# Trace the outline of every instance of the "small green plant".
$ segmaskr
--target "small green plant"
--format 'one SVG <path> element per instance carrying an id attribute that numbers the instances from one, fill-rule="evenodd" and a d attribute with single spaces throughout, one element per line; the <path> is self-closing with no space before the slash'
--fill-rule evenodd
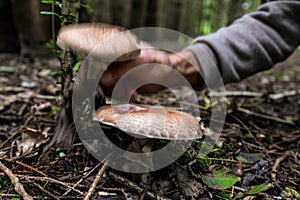
<path id="1" fill-rule="evenodd" d="M 0 183 L 0 188 L 3 188 L 3 185 L 5 187 L 9 187 L 10 185 L 11 184 L 9 179 L 5 177 L 0 177 L 0 181 L 1 185 Z"/>
<path id="2" fill-rule="evenodd" d="M 78 168 L 74 167 L 73 170 L 74 173 L 76 174 L 80 173 L 80 170 Z"/>
<path id="3" fill-rule="evenodd" d="M 250 190 L 242 194 L 236 196 L 236 199 L 244 198 L 245 196 L 250 195 L 257 195 L 257 194 L 266 190 L 270 188 L 271 186 L 272 188 L 272 184 L 268 183 L 270 182 L 265 182 L 265 183 L 253 186 L 252 186 Z"/>
<path id="4" fill-rule="evenodd" d="M 193 160 L 193 158 L 191 154 L 187 151 L 185 151 L 177 161 L 177 163 L 182 164 L 180 165 L 185 165 Z"/>
<path id="5" fill-rule="evenodd" d="M 199 171 L 204 172 L 208 171 L 209 167 L 211 163 L 206 157 L 198 156 L 197 161 L 197 165 L 199 169 Z"/>
<path id="6" fill-rule="evenodd" d="M 55 0 L 41 0 L 41 3 L 46 4 L 50 4 L 51 6 L 51 11 L 40 11 L 40 14 L 45 15 L 50 15 L 52 16 L 51 25 L 51 33 L 52 37 L 50 41 L 51 42 L 46 43 L 46 48 L 50 50 L 54 53 L 55 56 L 58 56 L 60 52 L 57 47 L 56 42 L 56 37 L 55 32 L 56 34 L 55 25 L 55 17 L 58 17 L 60 20 L 61 21 L 63 20 L 63 16 L 62 16 L 55 12 L 55 8 L 57 7 L 61 8 L 62 6 L 60 2 Z"/>
<path id="7" fill-rule="evenodd" d="M 50 41 L 46 43 L 46 48 L 53 52 L 55 56 L 56 56 L 60 55 L 61 51 L 62 50 L 59 50 L 56 44 L 56 37 L 55 32 L 56 34 L 55 25 L 55 17 L 59 19 L 61 23 L 62 22 L 66 20 L 65 19 L 64 16 L 60 14 L 55 11 L 57 7 L 58 8 L 60 9 L 62 8 L 62 4 L 60 1 L 54 0 L 41 0 L 42 5 L 43 4 L 47 4 L 51 5 L 51 11 L 40 11 L 40 14 L 45 15 L 51 15 L 52 17 L 51 29 L 52 33 L 52 37 Z M 91 12 L 93 12 L 93 10 L 90 4 L 84 4 L 80 3 L 80 7 L 82 7 L 90 11 Z"/>
<path id="8" fill-rule="evenodd" d="M 216 189 L 226 189 L 230 188 L 236 183 L 240 181 L 242 179 L 239 177 L 235 177 L 230 169 L 223 168 L 219 170 L 214 172 L 212 175 L 207 175 L 203 176 L 203 180 L 206 185 L 211 188 Z"/>
<path id="9" fill-rule="evenodd" d="M 60 108 L 58 107 L 54 107 L 50 110 L 49 114 L 49 118 L 50 117 L 56 116 L 60 111 Z"/>

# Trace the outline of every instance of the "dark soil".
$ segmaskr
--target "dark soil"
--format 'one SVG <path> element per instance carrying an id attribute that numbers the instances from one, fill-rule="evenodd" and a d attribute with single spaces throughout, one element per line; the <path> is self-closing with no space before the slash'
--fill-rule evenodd
<path id="1" fill-rule="evenodd" d="M 88 192 L 100 170 L 100 178 L 91 194 L 91 199 L 229 199 L 237 198 L 262 199 L 299 199 L 300 184 L 300 53 L 295 53 L 285 62 L 268 71 L 260 73 L 237 84 L 230 84 L 226 86 L 227 92 L 233 91 L 241 93 L 228 93 L 227 100 L 227 115 L 223 131 L 217 143 L 207 156 L 203 158 L 198 156 L 199 147 L 202 140 L 195 141 L 188 150 L 174 163 L 167 167 L 148 174 L 128 174 L 103 167 L 85 148 L 77 136 L 71 150 L 59 149 L 52 149 L 42 160 L 43 148 L 50 140 L 54 130 L 59 109 L 59 98 L 60 92 L 59 77 L 52 72 L 59 68 L 59 62 L 55 59 L 36 58 L 31 61 L 21 61 L 17 54 L 0 54 L 0 162 L 12 172 L 12 176 L 17 177 L 27 193 L 37 199 L 82 199 Z M 20 199 L 22 194 L 19 187 L 15 189 L 17 182 L 9 180 L 8 172 L 0 168 L 0 199 Z M 169 106 L 177 106 L 177 101 L 167 90 L 152 96 L 138 96 L 137 103 L 157 104 Z M 210 186 L 206 180 L 208 176 L 212 178 L 221 170 L 225 170 L 227 174 L 233 174 L 230 180 L 240 178 L 233 186 L 229 184 L 227 178 L 227 187 L 221 186 L 215 183 Z M 210 103 L 204 100 L 210 94 L 205 90 L 198 92 L 202 120 L 207 126 L 210 118 L 210 107 L 204 108 Z M 247 91 L 254 92 L 249 97 L 239 91 Z M 251 190 L 256 185 L 262 185 L 257 191 Z"/>

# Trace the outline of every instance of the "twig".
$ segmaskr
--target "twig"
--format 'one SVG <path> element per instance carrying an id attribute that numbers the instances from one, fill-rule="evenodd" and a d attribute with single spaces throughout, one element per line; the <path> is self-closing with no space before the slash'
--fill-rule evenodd
<path id="1" fill-rule="evenodd" d="M 9 177 L 11 181 L 14 186 L 15 191 L 23 197 L 23 199 L 29 200 L 33 200 L 33 197 L 28 194 L 25 190 L 23 186 L 20 182 L 18 178 L 13 174 L 11 170 L 4 165 L 3 165 L 1 161 L 0 162 L 0 169 Z"/>
<path id="2" fill-rule="evenodd" d="M 140 194 L 144 191 L 144 189 L 140 187 L 131 181 L 112 172 L 110 172 L 109 175 L 113 180 L 123 185 L 124 185 L 129 188 Z M 145 195 L 146 197 L 146 198 L 158 200 L 168 200 L 168 198 L 159 196 L 154 194 L 154 193 L 147 191 Z"/>
<path id="3" fill-rule="evenodd" d="M 262 93 L 247 91 L 226 91 L 224 92 L 210 92 L 209 96 L 214 97 L 231 96 L 248 97 L 261 97 L 265 95 Z M 295 90 L 280 92 L 282 93 L 269 94 L 268 97 L 269 98 L 273 100 L 277 100 L 283 98 L 291 96 L 294 96 L 300 94 L 300 88 L 299 90 Z"/>
<path id="4" fill-rule="evenodd" d="M 289 150 L 290 151 L 286 151 L 281 157 L 277 158 L 272 168 L 272 172 L 273 170 L 274 172 L 278 170 L 277 169 L 282 161 L 288 157 L 289 156 L 290 156 L 293 151 Z"/>
<path id="5" fill-rule="evenodd" d="M 41 171 L 35 168 L 20 161 L 16 160 L 15 161 L 11 159 L 5 158 L 0 158 L 0 160 L 3 160 L 9 162 L 13 162 L 28 169 L 37 173 L 41 175 L 46 177 L 47 175 Z"/>
<path id="6" fill-rule="evenodd" d="M 69 188 L 78 193 L 82 195 L 85 195 L 82 192 L 74 188 L 72 188 L 71 184 L 66 183 L 53 179 L 49 177 L 38 177 L 34 176 L 20 175 L 16 175 L 19 177 L 24 179 L 29 178 L 27 179 L 38 180 L 43 182 L 47 182 L 48 181 L 54 183 L 59 184 L 67 188 Z"/>
<path id="7" fill-rule="evenodd" d="M 271 149 L 276 146 L 280 145 L 280 144 L 289 142 L 298 141 L 300 138 L 300 130 L 295 131 L 290 133 L 287 132 L 281 135 L 282 138 L 281 141 L 280 141 L 276 143 L 274 143 L 268 147 Z M 287 138 L 290 134 L 291 136 L 288 138 Z"/>
<path id="8" fill-rule="evenodd" d="M 247 114 L 262 118 L 271 120 L 276 121 L 282 123 L 293 125 L 294 125 L 294 122 L 289 120 L 286 120 L 279 118 L 267 115 L 258 113 L 248 110 L 244 108 L 238 107 L 237 109 L 238 111 L 243 112 Z"/>
<path id="9" fill-rule="evenodd" d="M 7 86 L 3 86 L 5 87 L 0 87 L 0 93 L 9 92 L 22 92 L 26 90 L 25 88 L 21 87 Z"/>
<path id="10" fill-rule="evenodd" d="M 96 166 L 85 175 L 77 182 L 72 186 L 73 187 L 69 189 L 61 196 L 66 196 L 72 189 L 76 187 L 87 177 L 96 169 L 100 166 L 101 163 L 99 162 Z"/>
<path id="11" fill-rule="evenodd" d="M 55 195 L 51 193 L 47 190 L 45 189 L 40 185 L 30 180 L 25 177 L 24 177 L 26 180 L 32 184 L 33 184 L 37 187 L 42 191 L 47 194 L 54 199 L 60 200 L 58 199 L 60 198 Z"/>
<path id="12" fill-rule="evenodd" d="M 235 186 L 234 185 L 235 190 L 241 191 L 242 192 L 246 192 L 247 190 L 241 187 Z"/>
<path id="13" fill-rule="evenodd" d="M 18 132 L 15 132 L 7 138 L 4 142 L 3 141 L 1 145 L 0 143 L 0 149 L 8 142 L 18 134 Z M 13 130 L 12 129 L 12 131 L 13 131 Z"/>
<path id="14" fill-rule="evenodd" d="M 247 121 L 249 122 L 247 123 L 256 129 L 260 132 L 266 135 L 267 135 L 266 131 L 265 131 L 259 127 L 251 121 Z"/>
<path id="15" fill-rule="evenodd" d="M 281 92 L 283 93 L 270 94 L 269 97 L 270 98 L 273 100 L 276 100 L 290 96 L 294 96 L 298 94 L 300 94 L 300 88 L 299 90 L 295 90 L 287 91 Z"/>
<path id="16" fill-rule="evenodd" d="M 20 198 L 20 195 L 16 194 L 1 194 L 0 192 L 0 196 L 1 198 L 6 197 L 12 198 L 15 197 Z"/>
<path id="17" fill-rule="evenodd" d="M 252 147 L 259 149 L 265 152 L 269 152 L 268 151 L 264 146 L 260 146 L 246 142 L 247 141 L 243 141 L 243 144 L 245 144 Z"/>
<path id="18" fill-rule="evenodd" d="M 33 97 L 40 99 L 51 100 L 56 100 L 59 99 L 55 96 L 47 95 L 43 95 L 37 94 Z"/>
<path id="19" fill-rule="evenodd" d="M 93 194 L 97 185 L 105 171 L 107 167 L 107 162 L 109 161 L 105 161 L 102 166 L 95 178 L 86 195 L 84 198 L 84 200 L 89 200 L 90 198 Z"/>
<path id="20" fill-rule="evenodd" d="M 148 190 L 150 182 L 151 182 L 151 177 L 150 177 L 147 182 L 146 187 L 145 187 L 143 192 L 140 198 L 140 200 L 144 200 L 146 194 Z"/>
<path id="21" fill-rule="evenodd" d="M 204 158 L 200 157 L 197 159 L 205 159 L 215 161 L 220 161 L 229 162 L 238 163 L 253 164 L 253 162 L 244 161 L 234 160 L 228 159 L 216 158 L 202 157 Z"/>
<path id="22" fill-rule="evenodd" d="M 233 96 L 248 97 L 261 97 L 265 94 L 261 93 L 254 92 L 248 91 L 226 91 L 224 92 L 211 92 L 210 91 L 209 96 L 214 97 Z"/>

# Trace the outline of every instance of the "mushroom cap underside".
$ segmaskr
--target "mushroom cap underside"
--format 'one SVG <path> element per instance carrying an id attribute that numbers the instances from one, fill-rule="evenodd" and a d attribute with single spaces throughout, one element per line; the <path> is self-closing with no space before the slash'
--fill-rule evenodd
<path id="1" fill-rule="evenodd" d="M 127 30 L 121 27 L 113 25 L 93 23 L 81 23 L 83 24 L 68 25 L 61 28 L 58 34 L 57 41 L 58 46 L 65 50 L 71 50 L 77 53 L 88 55 L 95 57 L 104 62 L 123 61 L 127 61 L 133 59 L 139 55 L 141 50 L 139 44 L 139 40 L 134 34 Z"/>

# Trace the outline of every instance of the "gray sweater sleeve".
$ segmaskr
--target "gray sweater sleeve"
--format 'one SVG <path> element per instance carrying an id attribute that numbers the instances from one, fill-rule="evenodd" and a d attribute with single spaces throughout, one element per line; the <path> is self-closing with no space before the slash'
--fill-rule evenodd
<path id="1" fill-rule="evenodd" d="M 221 76 L 215 76 L 216 71 L 220 72 L 224 83 L 236 82 L 257 72 L 265 70 L 270 68 L 278 62 L 282 61 L 288 57 L 297 47 L 300 43 L 300 1 L 283 1 L 275 1 L 264 4 L 258 8 L 258 10 L 242 17 L 229 26 L 221 29 L 211 35 L 197 37 L 187 49 L 192 50 L 198 61 L 202 74 L 206 80 L 215 84 L 220 80 L 213 80 Z M 217 65 L 218 71 L 212 68 Z"/>

